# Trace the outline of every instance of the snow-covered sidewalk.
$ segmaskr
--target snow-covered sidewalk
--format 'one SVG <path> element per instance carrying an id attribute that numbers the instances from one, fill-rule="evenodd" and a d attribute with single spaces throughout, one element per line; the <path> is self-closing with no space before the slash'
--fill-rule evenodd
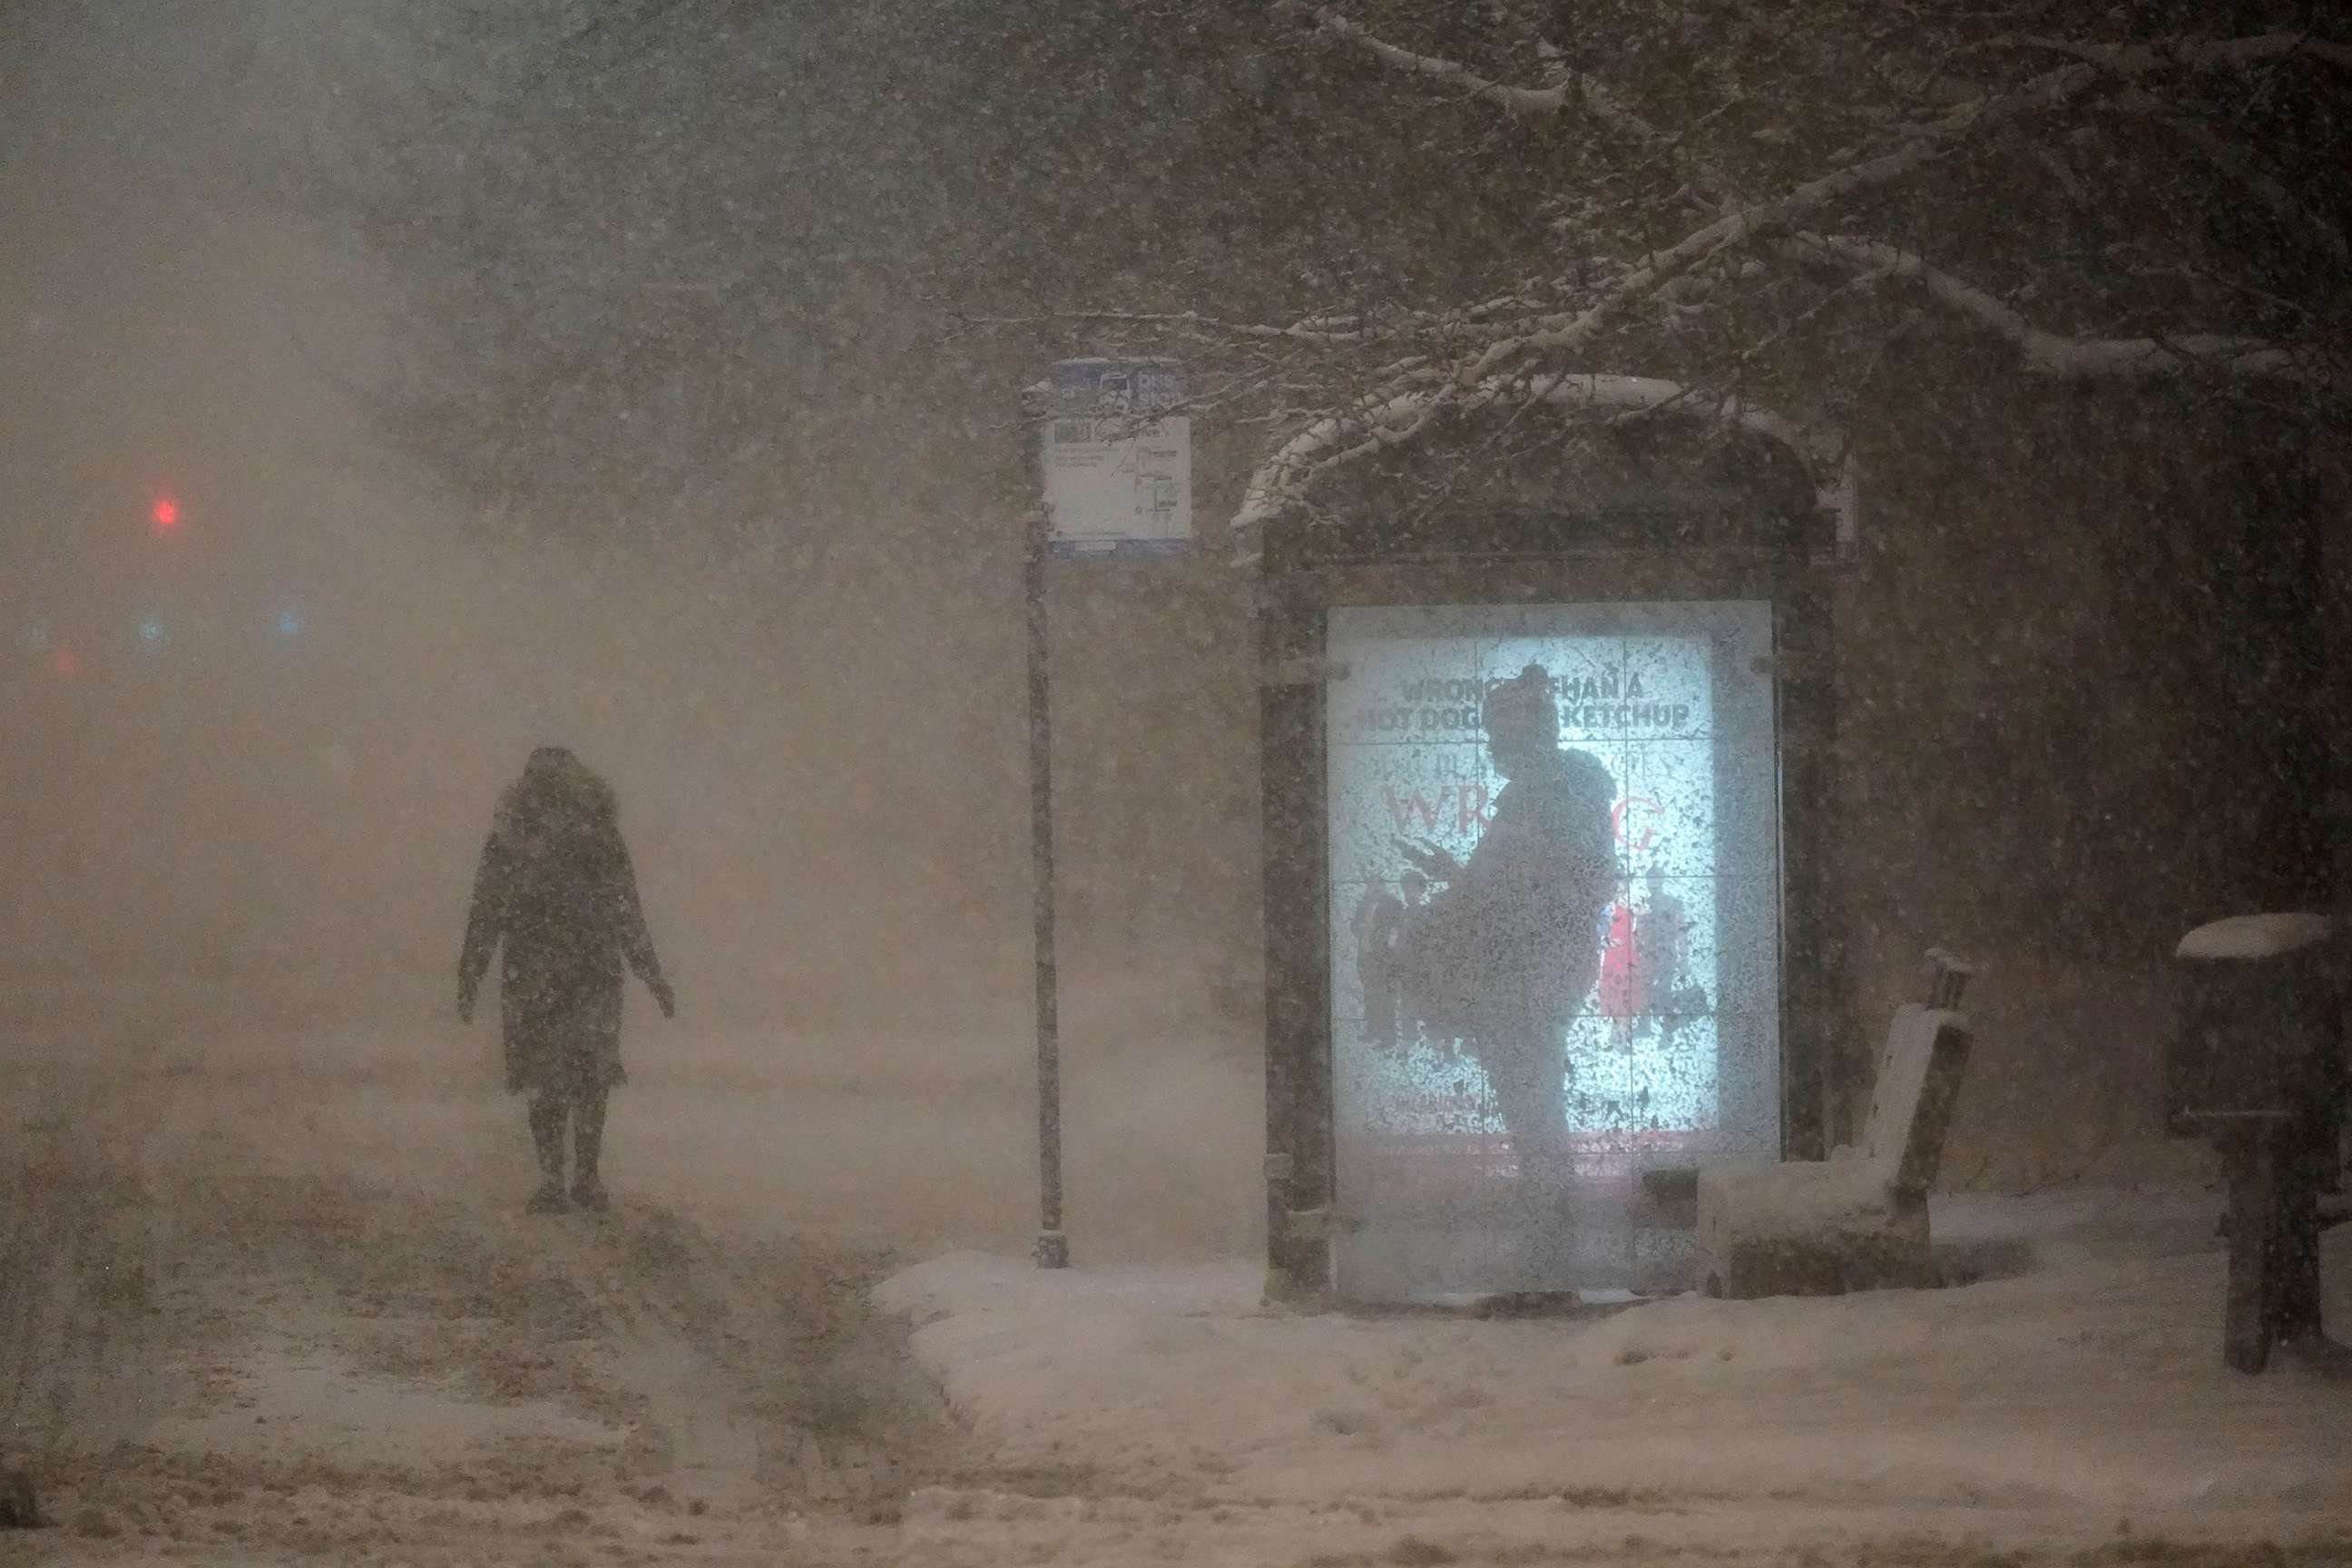
<path id="1" fill-rule="evenodd" d="M 1949 1289 L 1739 1302 L 1679 1297 L 1596 1318 L 1527 1321 L 1293 1314 L 1262 1308 L 1257 1264 L 1041 1272 L 1025 1261 L 959 1252 L 906 1269 L 879 1287 L 880 1302 L 916 1322 L 915 1352 L 1003 1465 L 1086 1478 L 1092 1490 L 1173 1499 L 1317 1504 L 1375 1498 L 1671 1502 L 1752 1499 L 1847 1508 L 1987 1508 L 2118 1519 L 2230 1515 L 2294 1532 L 2352 1522 L 2352 1388 L 2292 1370 L 2251 1379 L 2225 1371 L 2218 1357 L 2223 1259 L 2212 1235 L 2218 1199 L 2195 1188 L 2074 1188 L 2027 1198 L 1957 1197 L 1938 1202 L 1938 1246 L 2020 1271 Z M 2350 1226 L 2329 1237 L 2329 1312 L 2338 1333 L 2352 1330 Z"/>

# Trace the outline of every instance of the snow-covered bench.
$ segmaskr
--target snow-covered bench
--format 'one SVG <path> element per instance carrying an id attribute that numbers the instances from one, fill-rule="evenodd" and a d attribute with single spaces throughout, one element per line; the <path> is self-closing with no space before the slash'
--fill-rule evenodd
<path id="1" fill-rule="evenodd" d="M 1928 1005 L 1906 1004 L 1895 1014 L 1881 1057 L 1862 1143 L 1822 1163 L 1727 1163 L 1700 1171 L 1697 1195 L 1698 1276 L 1707 1295 L 1737 1299 L 1778 1295 L 1815 1295 L 1932 1283 L 1927 1202 L 1972 1040 L 1967 1018 L 1956 1009 L 1969 970 L 1942 954 L 1930 954 L 1936 967 Z"/>

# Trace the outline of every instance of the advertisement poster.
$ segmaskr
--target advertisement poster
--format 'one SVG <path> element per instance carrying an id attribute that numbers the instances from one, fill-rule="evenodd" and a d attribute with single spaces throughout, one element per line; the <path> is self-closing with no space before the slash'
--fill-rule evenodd
<path id="1" fill-rule="evenodd" d="M 1779 1148 L 1778 812 L 1769 604 L 1705 603 L 1333 608 L 1328 617 L 1328 803 L 1334 1103 L 1342 1266 L 1399 1292 L 1629 1283 L 1639 1171 Z"/>
<path id="2" fill-rule="evenodd" d="M 1050 523 L 1049 548 L 1057 556 L 1147 556 L 1186 552 L 1192 546 L 1190 421 L 1181 412 L 1185 389 L 1180 367 L 1167 362 L 1088 359 L 1059 362 L 1053 367 L 1053 408 L 1042 429 L 1041 468 Z"/>

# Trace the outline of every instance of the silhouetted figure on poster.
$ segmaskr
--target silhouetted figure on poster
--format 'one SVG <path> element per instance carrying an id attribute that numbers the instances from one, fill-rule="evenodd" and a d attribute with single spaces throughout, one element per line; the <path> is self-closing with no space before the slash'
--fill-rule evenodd
<path id="1" fill-rule="evenodd" d="M 1408 922 L 1423 903 L 1428 880 L 1420 871 L 1408 869 L 1399 878 L 1397 891 L 1380 881 L 1369 882 L 1351 917 L 1350 928 L 1356 945 L 1356 970 L 1362 1000 L 1365 1040 L 1375 1048 L 1392 1051 L 1411 1029 L 1411 1021 L 1400 1019 L 1402 998 L 1397 973 L 1397 953 Z"/>
<path id="2" fill-rule="evenodd" d="M 1517 676 L 1493 685 L 1485 700 L 1484 721 L 1491 765 L 1507 782 L 1466 863 L 1440 849 L 1400 840 L 1398 847 L 1440 887 L 1408 929 L 1398 965 L 1410 1006 L 1437 1035 L 1460 1040 L 1480 1064 L 1496 1099 L 1523 1182 L 1538 1195 L 1557 1195 L 1568 1178 L 1565 1031 L 1598 977 L 1601 917 L 1614 882 L 1613 781 L 1599 760 L 1580 751 L 1561 750 L 1553 681 L 1542 666 L 1529 665 Z"/>
<path id="3" fill-rule="evenodd" d="M 565 1207 L 565 1132 L 570 1123 L 575 1158 L 568 1201 L 600 1210 L 608 1201 L 597 1170 L 608 1092 L 625 1079 L 618 1047 L 625 965 L 642 978 L 667 1018 L 675 1016 L 675 997 L 657 963 L 610 786 L 563 747 L 534 750 L 520 778 L 503 791 L 480 858 L 459 965 L 458 1016 L 470 1022 L 478 989 L 494 951 L 503 945 L 501 1003 L 507 1089 L 531 1094 L 529 1118 L 542 1180 L 528 1206 L 535 1213 Z"/>

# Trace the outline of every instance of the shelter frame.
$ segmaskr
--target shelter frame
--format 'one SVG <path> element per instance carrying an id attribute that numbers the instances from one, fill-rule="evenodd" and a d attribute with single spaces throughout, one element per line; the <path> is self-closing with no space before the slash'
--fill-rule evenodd
<path id="1" fill-rule="evenodd" d="M 1692 487 L 1678 484 L 1668 494 L 1450 512 L 1409 522 L 1339 513 L 1266 527 L 1257 560 L 1265 965 L 1265 1128 L 1269 1299 L 1313 1304 L 1329 1300 L 1336 1175 L 1326 777 L 1327 624 L 1334 607 L 1762 601 L 1770 605 L 1780 888 L 1780 1139 L 1782 1158 L 1822 1159 L 1836 1135 L 1845 1060 L 1838 1046 L 1846 1020 L 1842 931 L 1832 841 L 1836 817 L 1832 573 L 1846 520 L 1783 485 L 1706 489 L 1707 524 L 1689 527 Z"/>

